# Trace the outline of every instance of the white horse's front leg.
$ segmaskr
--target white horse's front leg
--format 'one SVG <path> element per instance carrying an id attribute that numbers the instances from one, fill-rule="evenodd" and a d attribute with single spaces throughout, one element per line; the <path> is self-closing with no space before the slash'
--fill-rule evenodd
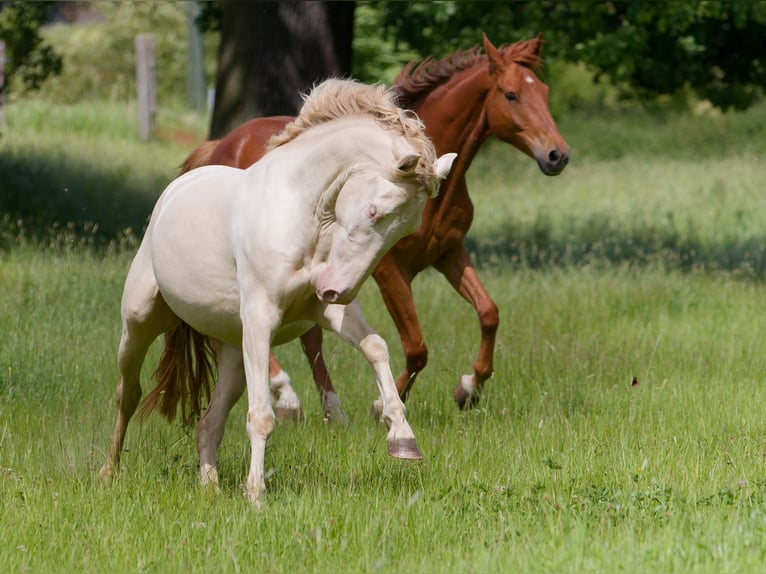
<path id="1" fill-rule="evenodd" d="M 339 305 L 327 305 L 324 311 L 325 327 L 330 328 L 362 352 L 374 371 L 382 403 L 381 420 L 389 430 L 387 438 L 388 454 L 397 458 L 412 459 L 420 459 L 422 456 L 417 446 L 415 436 L 405 416 L 405 406 L 399 396 L 390 367 L 388 349 L 384 340 L 372 330 L 365 320 L 358 302 L 354 300 L 351 304 L 345 306 Z"/>
<path id="2" fill-rule="evenodd" d="M 269 325 L 273 323 L 267 319 L 262 309 L 254 309 L 251 304 L 243 314 L 243 340 L 242 344 L 248 402 L 248 406 L 246 427 L 251 446 L 251 465 L 245 485 L 246 495 L 252 503 L 259 504 L 259 497 L 265 490 L 264 468 L 266 443 L 274 427 L 275 416 L 271 405 L 268 372 L 270 341 L 272 331 Z"/>

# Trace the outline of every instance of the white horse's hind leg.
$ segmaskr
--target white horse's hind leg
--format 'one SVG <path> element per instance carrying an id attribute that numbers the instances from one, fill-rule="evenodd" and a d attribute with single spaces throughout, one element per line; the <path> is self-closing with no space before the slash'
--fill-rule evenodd
<path id="1" fill-rule="evenodd" d="M 415 436 L 406 418 L 404 404 L 399 396 L 389 363 L 389 354 L 385 341 L 371 329 L 365 320 L 357 301 L 345 306 L 337 305 L 328 305 L 323 314 L 328 322 L 328 326 L 361 351 L 374 370 L 382 404 L 380 419 L 389 430 L 387 438 L 388 454 L 397 458 L 410 459 L 420 459 L 422 456 L 417 446 Z"/>
<path id="2" fill-rule="evenodd" d="M 198 424 L 198 439 L 197 444 L 200 461 L 200 480 L 202 485 L 211 487 L 218 491 L 217 452 L 224 434 L 226 421 L 231 410 L 241 396 L 246 387 L 241 347 L 222 343 L 219 352 L 219 367 L 218 380 L 209 405 Z"/>
<path id="3" fill-rule="evenodd" d="M 120 456 L 128 424 L 138 405 L 141 396 L 140 373 L 145 356 L 150 345 L 159 335 L 177 325 L 180 319 L 171 311 L 158 291 L 150 266 L 142 265 L 149 258 L 140 248 L 126 280 L 122 303 L 122 333 L 118 353 L 118 362 L 120 373 L 120 379 L 116 391 L 118 411 L 111 447 L 106 461 L 98 473 L 103 482 L 110 482 L 114 475 L 119 469 Z"/>

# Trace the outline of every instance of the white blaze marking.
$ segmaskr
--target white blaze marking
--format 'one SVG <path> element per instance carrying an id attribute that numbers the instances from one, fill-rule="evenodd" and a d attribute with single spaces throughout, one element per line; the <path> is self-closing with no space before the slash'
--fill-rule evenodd
<path id="1" fill-rule="evenodd" d="M 534 82 L 534 79 L 530 76 L 528 74 L 525 78 L 526 83 L 531 84 L 535 83 Z"/>

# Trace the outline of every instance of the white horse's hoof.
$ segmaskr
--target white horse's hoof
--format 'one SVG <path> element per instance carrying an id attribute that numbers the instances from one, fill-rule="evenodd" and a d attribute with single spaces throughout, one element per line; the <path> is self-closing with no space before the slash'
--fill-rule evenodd
<path id="1" fill-rule="evenodd" d="M 397 458 L 409 460 L 419 460 L 423 458 L 417 446 L 415 438 L 404 438 L 402 439 L 389 439 L 387 442 L 387 447 L 388 455 Z"/>

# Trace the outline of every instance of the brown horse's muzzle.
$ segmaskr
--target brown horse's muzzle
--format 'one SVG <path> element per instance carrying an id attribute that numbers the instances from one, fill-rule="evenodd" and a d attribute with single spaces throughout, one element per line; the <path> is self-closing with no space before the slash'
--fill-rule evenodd
<path id="1" fill-rule="evenodd" d="M 569 148 L 567 147 L 562 150 L 557 147 L 553 147 L 546 155 L 535 157 L 542 172 L 546 175 L 551 176 L 558 175 L 567 166 L 569 159 Z"/>

